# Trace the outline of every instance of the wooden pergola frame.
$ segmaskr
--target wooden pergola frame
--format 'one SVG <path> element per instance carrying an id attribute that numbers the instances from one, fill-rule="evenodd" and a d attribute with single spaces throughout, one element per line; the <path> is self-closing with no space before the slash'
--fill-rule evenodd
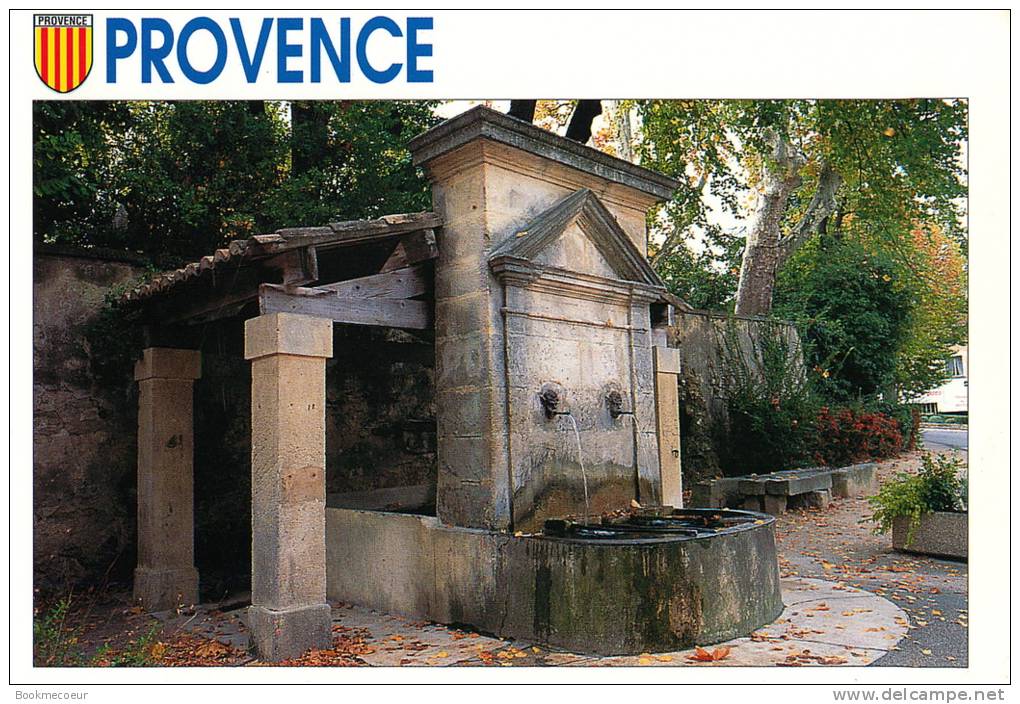
<path id="1" fill-rule="evenodd" d="M 138 481 L 138 563 L 135 573 L 135 597 L 147 610 L 160 610 L 198 601 L 198 574 L 194 565 L 193 409 L 192 386 L 202 370 L 196 332 L 206 323 L 233 317 L 245 317 L 245 358 L 252 362 L 252 601 L 248 621 L 254 647 L 264 659 L 277 660 L 297 655 L 311 647 L 329 647 L 331 622 L 325 580 L 325 360 L 332 356 L 333 323 L 424 330 L 432 329 L 433 261 L 438 254 L 435 230 L 443 224 L 435 213 L 423 212 L 309 228 L 291 228 L 233 243 L 188 266 L 160 275 L 125 294 L 123 304 L 141 311 L 147 341 L 134 375 L 139 383 Z"/>

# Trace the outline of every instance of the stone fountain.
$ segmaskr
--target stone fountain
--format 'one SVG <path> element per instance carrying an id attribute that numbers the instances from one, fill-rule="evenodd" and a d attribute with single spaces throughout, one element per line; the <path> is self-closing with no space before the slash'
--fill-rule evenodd
<path id="1" fill-rule="evenodd" d="M 435 269 L 435 321 L 438 478 L 435 517 L 333 506 L 326 507 L 326 587 L 329 598 L 439 622 L 465 624 L 502 636 L 538 641 L 580 652 L 616 654 L 671 650 L 738 637 L 775 619 L 782 611 L 772 518 L 750 512 L 682 509 L 677 402 L 678 354 L 666 344 L 674 302 L 646 259 L 646 217 L 652 206 L 669 198 L 676 185 L 671 179 L 485 108 L 473 109 L 412 140 L 411 151 L 432 182 L 434 210 L 442 218 Z"/>

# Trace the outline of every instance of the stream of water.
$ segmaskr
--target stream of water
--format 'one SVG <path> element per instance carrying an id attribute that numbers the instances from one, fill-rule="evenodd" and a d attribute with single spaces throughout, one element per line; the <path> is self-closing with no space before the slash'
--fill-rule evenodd
<path id="1" fill-rule="evenodd" d="M 571 421 L 576 440 L 578 453 L 578 460 L 582 476 L 585 506 L 585 513 L 583 521 L 587 526 L 590 512 L 590 507 L 586 471 L 584 466 L 582 446 L 579 430 L 576 420 L 573 415 L 568 413 L 567 416 Z"/>

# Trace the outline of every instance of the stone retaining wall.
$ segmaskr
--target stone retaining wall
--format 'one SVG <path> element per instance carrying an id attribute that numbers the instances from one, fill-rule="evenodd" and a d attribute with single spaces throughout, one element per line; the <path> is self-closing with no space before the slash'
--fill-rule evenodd
<path id="1" fill-rule="evenodd" d="M 670 345 L 679 349 L 681 360 L 681 462 L 685 486 L 692 486 L 699 481 L 728 474 L 725 462 L 727 444 L 740 441 L 730 436 L 730 423 L 725 389 L 727 354 L 725 342 L 728 326 L 733 326 L 738 347 L 737 353 L 750 361 L 754 346 L 753 341 L 761 335 L 762 320 L 731 316 L 700 310 L 677 310 L 675 323 L 670 329 Z M 793 349 L 800 350 L 800 338 L 793 324 L 782 323 L 782 332 Z"/>
<path id="2" fill-rule="evenodd" d="M 135 434 L 135 391 L 129 365 L 118 378 L 98 383 L 93 372 L 94 353 L 86 335 L 89 325 L 104 305 L 107 292 L 113 287 L 136 278 L 144 269 L 129 256 L 97 256 L 61 249 L 45 248 L 36 250 L 33 268 L 33 554 L 36 588 L 45 591 L 62 591 L 83 580 L 99 581 L 105 575 L 133 567 Z M 25 469 L 12 466 L 11 472 Z"/>

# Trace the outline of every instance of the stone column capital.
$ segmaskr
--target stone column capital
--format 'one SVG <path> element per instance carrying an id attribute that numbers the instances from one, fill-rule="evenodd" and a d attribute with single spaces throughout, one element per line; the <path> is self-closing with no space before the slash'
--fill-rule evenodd
<path id="1" fill-rule="evenodd" d="M 329 358 L 333 356 L 333 322 L 329 319 L 290 313 L 273 313 L 252 318 L 245 321 L 245 359 L 254 360 L 263 357 L 280 354 L 308 357 Z"/>
<path id="2" fill-rule="evenodd" d="M 135 381 L 157 378 L 183 380 L 194 380 L 201 377 L 201 353 L 196 350 L 156 347 L 144 348 L 142 358 L 135 363 L 134 377 Z"/>

